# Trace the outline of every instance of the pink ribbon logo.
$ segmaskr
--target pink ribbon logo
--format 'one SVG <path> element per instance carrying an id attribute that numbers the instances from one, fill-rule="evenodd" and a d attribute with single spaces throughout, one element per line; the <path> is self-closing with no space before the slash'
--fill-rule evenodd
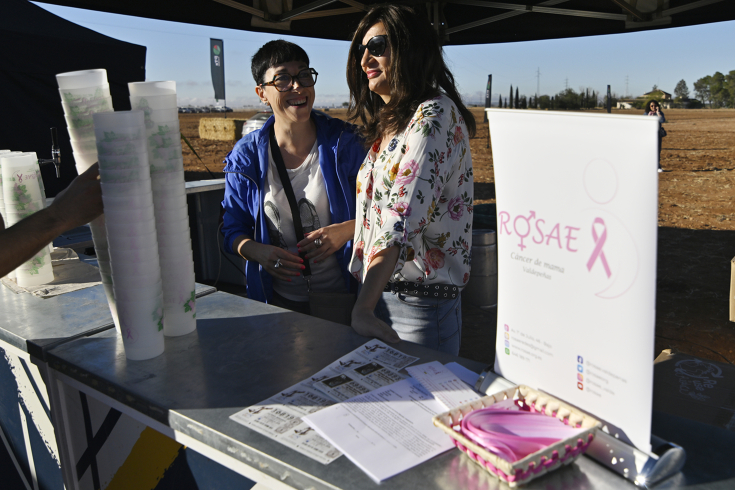
<path id="1" fill-rule="evenodd" d="M 587 263 L 588 272 L 592 270 L 591 269 L 598 258 L 602 264 L 608 278 L 612 275 L 603 250 L 603 247 L 606 241 L 607 235 L 606 227 L 603 219 L 598 217 L 594 221 L 592 225 L 592 235 L 595 242 L 595 247 Z M 602 226 L 602 234 L 598 236 L 595 226 L 598 224 Z"/>

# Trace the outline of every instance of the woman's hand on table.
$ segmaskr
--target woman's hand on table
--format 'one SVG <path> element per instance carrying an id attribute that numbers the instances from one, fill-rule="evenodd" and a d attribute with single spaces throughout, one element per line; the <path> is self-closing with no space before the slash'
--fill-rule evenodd
<path id="1" fill-rule="evenodd" d="M 358 334 L 369 337 L 374 337 L 388 343 L 397 343 L 401 340 L 396 331 L 380 319 L 376 318 L 373 311 L 365 310 L 355 307 L 352 312 L 351 326 Z"/>
<path id="2" fill-rule="evenodd" d="M 316 263 L 321 262 L 338 250 L 354 237 L 355 220 L 350 220 L 345 222 L 331 225 L 315 230 L 307 234 L 303 240 L 297 243 L 297 246 L 301 252 L 307 252 L 306 258 Z"/>
<path id="3" fill-rule="evenodd" d="M 300 276 L 302 271 L 305 267 L 302 260 L 299 256 L 279 247 L 258 243 L 251 239 L 247 239 L 242 241 L 238 248 L 239 254 L 247 260 L 252 260 L 259 263 L 270 275 L 285 281 L 291 281 L 291 277 Z"/>

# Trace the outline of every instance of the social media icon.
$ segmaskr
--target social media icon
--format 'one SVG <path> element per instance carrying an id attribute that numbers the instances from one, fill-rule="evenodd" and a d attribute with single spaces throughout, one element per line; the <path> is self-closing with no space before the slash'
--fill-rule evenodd
<path id="1" fill-rule="evenodd" d="M 510 353 L 510 352 L 509 348 L 506 347 L 505 350 L 505 352 L 508 356 Z"/>
<path id="2" fill-rule="evenodd" d="M 505 340 L 505 347 L 509 347 L 510 345 L 509 341 L 507 340 Z"/>
<path id="3" fill-rule="evenodd" d="M 508 332 L 504 332 L 506 333 L 504 334 L 506 339 L 507 339 L 511 338 L 509 337 L 509 333 Z"/>
<path id="4" fill-rule="evenodd" d="M 579 374 L 578 372 L 577 378 L 579 381 L 583 381 L 583 374 Z"/>
<path id="5" fill-rule="evenodd" d="M 582 356 L 578 356 L 577 358 L 577 362 L 580 364 L 583 364 L 583 358 Z"/>
<path id="6" fill-rule="evenodd" d="M 583 390 L 583 383 L 579 382 L 578 381 L 577 386 L 579 390 Z"/>
<path id="7" fill-rule="evenodd" d="M 579 373 L 583 373 L 584 371 L 583 366 L 578 364 L 577 369 Z"/>
<path id="8" fill-rule="evenodd" d="M 505 331 L 509 331 L 509 327 L 506 323 L 504 326 Z"/>

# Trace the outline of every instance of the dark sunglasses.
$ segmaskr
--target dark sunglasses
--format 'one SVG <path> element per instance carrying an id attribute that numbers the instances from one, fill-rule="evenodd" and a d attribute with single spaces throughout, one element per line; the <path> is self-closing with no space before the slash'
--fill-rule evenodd
<path id="1" fill-rule="evenodd" d="M 383 55 L 387 47 L 387 35 L 378 35 L 373 37 L 368 41 L 366 45 L 360 44 L 357 49 L 360 60 L 364 55 L 366 48 L 370 54 L 375 57 L 379 57 Z"/>
<path id="2" fill-rule="evenodd" d="M 290 91 L 293 87 L 294 82 L 298 82 L 301 87 L 311 87 L 315 85 L 318 74 L 313 68 L 301 70 L 296 76 L 285 73 L 274 76 L 272 81 L 261 84 L 261 86 L 273 85 L 279 92 Z"/>

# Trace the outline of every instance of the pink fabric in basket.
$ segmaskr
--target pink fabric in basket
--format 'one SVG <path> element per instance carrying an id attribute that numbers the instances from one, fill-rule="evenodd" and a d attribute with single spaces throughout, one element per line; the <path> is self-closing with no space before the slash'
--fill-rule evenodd
<path id="1" fill-rule="evenodd" d="M 505 408 L 492 406 L 473 411 L 464 417 L 460 425 L 462 434 L 469 439 L 501 458 L 510 462 L 514 462 L 543 449 L 559 441 L 573 436 L 582 430 L 566 425 L 557 419 L 535 411 L 525 405 L 519 410 L 509 410 Z M 555 453 L 552 458 L 542 463 L 547 468 L 558 461 L 558 454 Z"/>

